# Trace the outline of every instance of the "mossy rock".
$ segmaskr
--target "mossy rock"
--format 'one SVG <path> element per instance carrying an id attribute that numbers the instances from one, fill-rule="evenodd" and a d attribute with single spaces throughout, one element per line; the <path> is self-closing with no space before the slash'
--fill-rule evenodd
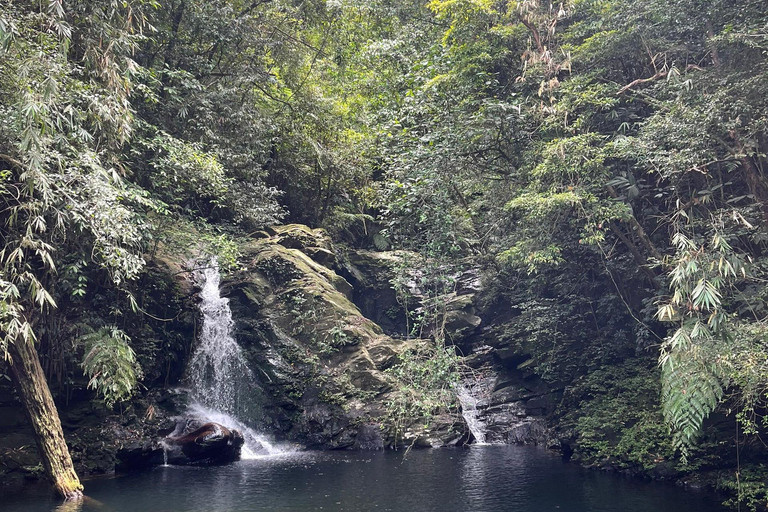
<path id="1" fill-rule="evenodd" d="M 290 224 L 282 226 L 276 226 L 269 228 L 267 232 L 271 234 L 270 241 L 291 249 L 298 249 L 314 260 L 321 264 L 332 268 L 337 262 L 336 256 L 331 239 L 327 232 L 322 229 L 313 229 L 307 226 L 298 224 Z M 264 238 L 262 234 L 259 238 Z"/>
<path id="2" fill-rule="evenodd" d="M 337 259 L 325 232 L 298 225 L 270 228 L 268 236 L 250 240 L 242 249 L 242 268 L 224 282 L 224 292 L 229 298 L 236 324 L 236 335 L 261 380 L 267 403 L 263 404 L 266 425 L 279 428 L 284 436 L 312 447 L 331 448 L 353 447 L 360 424 L 375 424 L 380 421 L 384 409 L 382 402 L 392 387 L 391 377 L 383 371 L 397 363 L 398 355 L 417 342 L 393 339 L 385 334 L 379 325 L 365 316 L 352 300 L 355 290 L 346 279 L 324 264 Z"/>

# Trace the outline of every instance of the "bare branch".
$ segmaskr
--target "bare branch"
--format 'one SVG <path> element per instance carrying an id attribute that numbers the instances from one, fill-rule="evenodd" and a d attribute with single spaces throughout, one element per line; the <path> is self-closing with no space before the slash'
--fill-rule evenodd
<path id="1" fill-rule="evenodd" d="M 663 69 L 651 77 L 642 79 L 637 79 L 623 87 L 615 95 L 621 95 L 627 91 L 638 85 L 645 83 L 651 82 L 657 80 L 666 76 L 667 74 L 666 70 Z"/>

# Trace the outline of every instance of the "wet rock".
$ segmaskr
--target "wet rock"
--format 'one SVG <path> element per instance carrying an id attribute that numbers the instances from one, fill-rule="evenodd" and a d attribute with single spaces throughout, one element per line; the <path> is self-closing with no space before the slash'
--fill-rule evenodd
<path id="1" fill-rule="evenodd" d="M 364 423 L 359 426 L 355 438 L 354 448 L 361 450 L 382 450 L 384 447 L 384 440 L 382 436 L 381 429 L 379 425 L 375 423 Z"/>
<path id="2" fill-rule="evenodd" d="M 168 463 L 173 464 L 183 464 L 204 465 L 221 464 L 239 460 L 241 451 L 244 441 L 242 434 L 238 431 L 213 422 L 209 422 L 190 432 L 177 437 L 168 437 L 164 441 L 167 447 Z"/>
<path id="3" fill-rule="evenodd" d="M 332 269 L 336 265 L 337 261 L 335 253 L 327 249 L 320 247 L 308 247 L 305 251 L 307 255 L 317 262 Z"/>
<path id="4" fill-rule="evenodd" d="M 449 339 L 458 344 L 462 342 L 481 327 L 482 319 L 475 314 L 474 301 L 474 294 L 462 295 L 454 295 L 445 298 L 445 308 L 446 308 L 444 328 Z"/>
<path id="5" fill-rule="evenodd" d="M 323 249 L 331 253 L 333 249 L 330 236 L 322 229 L 314 229 L 305 225 L 297 224 L 287 224 L 289 225 L 275 226 L 267 228 L 275 242 L 285 247 L 303 250 L 310 247 Z"/>
<path id="6" fill-rule="evenodd" d="M 394 348 L 386 343 L 382 343 L 374 346 L 367 350 L 369 357 L 373 362 L 377 370 L 385 370 L 391 367 L 395 364 L 398 355 L 398 351 Z"/>
<path id="7" fill-rule="evenodd" d="M 391 335 L 403 336 L 407 334 L 407 323 L 405 311 L 398 300 L 396 292 L 392 285 L 392 280 L 395 275 L 395 268 L 401 264 L 407 253 L 400 251 L 379 252 L 363 250 L 348 251 L 345 259 L 339 265 L 339 271 L 354 286 L 353 301 L 359 308 L 362 314 L 382 327 L 385 332 Z"/>
<path id="8" fill-rule="evenodd" d="M 514 444 L 525 444 L 544 445 L 548 444 L 549 436 L 549 431 L 546 422 L 543 418 L 529 418 L 511 428 L 507 433 L 507 443 Z"/>
<path id="9" fill-rule="evenodd" d="M 39 464 L 40 460 L 34 445 L 27 445 L 11 449 L 0 449 L 0 463 L 5 471 L 9 472 L 18 471 L 24 473 L 28 473 L 32 472 L 33 468 Z"/>
<path id="10" fill-rule="evenodd" d="M 297 442 L 313 448 L 339 449 L 355 447 L 360 424 L 374 424 L 382 421 L 384 396 L 392 389 L 392 379 L 384 370 L 396 365 L 399 355 L 421 341 L 396 339 L 385 334 L 377 323 L 366 317 L 351 299 L 357 292 L 346 278 L 331 269 L 333 259 L 327 252 L 334 252 L 323 231 L 310 229 L 305 226 L 292 225 L 270 228 L 270 237 L 251 241 L 243 249 L 245 268 L 224 282 L 223 292 L 229 299 L 235 321 L 234 333 L 259 381 L 261 392 L 258 408 L 263 414 L 259 428 L 276 433 L 277 437 Z"/>
<path id="11" fill-rule="evenodd" d="M 525 414 L 531 416 L 545 416 L 551 411 L 552 407 L 551 401 L 548 395 L 532 398 L 526 401 L 525 406 Z"/>
<path id="12" fill-rule="evenodd" d="M 680 470 L 677 469 L 677 465 L 672 461 L 663 461 L 654 466 L 651 472 L 652 478 L 660 480 L 670 480 L 676 478 L 678 478 L 681 474 Z"/>
<path id="13" fill-rule="evenodd" d="M 509 386 L 493 392 L 491 396 L 490 405 L 498 405 L 511 403 L 519 401 L 523 398 L 523 392 L 516 386 Z"/>
<path id="14" fill-rule="evenodd" d="M 364 391 L 370 391 L 378 393 L 382 393 L 390 389 L 391 385 L 380 372 L 371 370 L 364 370 L 352 373 L 350 377 L 352 384 Z"/>
<path id="15" fill-rule="evenodd" d="M 223 464 L 239 460 L 244 440 L 240 432 L 217 423 L 209 422 L 199 426 L 195 420 L 179 422 L 175 430 L 180 434 L 167 437 L 157 437 L 128 442 L 117 451 L 117 462 L 116 469 L 123 472 L 146 469 L 166 463 L 173 465 L 214 465 Z"/>
<path id="16" fill-rule="evenodd" d="M 143 441 L 135 441 L 125 444 L 117 453 L 117 461 L 116 470 L 124 472 L 147 469 L 164 463 L 163 447 L 158 440 L 145 440 Z"/>

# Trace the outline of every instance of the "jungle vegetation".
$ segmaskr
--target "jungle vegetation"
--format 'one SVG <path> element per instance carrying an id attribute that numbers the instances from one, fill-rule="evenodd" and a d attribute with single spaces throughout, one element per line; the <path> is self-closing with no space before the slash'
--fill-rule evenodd
<path id="1" fill-rule="evenodd" d="M 135 354 L 138 343 L 117 326 L 120 315 L 142 313 L 136 285 L 159 246 L 177 243 L 186 225 L 194 225 L 208 243 L 231 252 L 235 238 L 271 224 L 292 221 L 326 228 L 338 242 L 367 247 L 413 249 L 424 255 L 437 279 L 452 265 L 471 260 L 493 277 L 498 296 L 527 295 L 545 318 L 560 318 L 564 306 L 548 301 L 552 282 L 577 289 L 587 267 L 611 286 L 610 298 L 575 296 L 632 318 L 632 346 L 656 360 L 660 371 L 648 370 L 674 455 L 684 461 L 695 452 L 702 426 L 713 412 L 729 413 L 744 436 L 757 436 L 765 430 L 764 413 L 768 389 L 768 258 L 768 13 L 762 0 L 339 0 L 0 0 L 0 347 L 35 431 L 47 474 L 62 497 L 77 497 L 82 489 L 72 466 L 39 355 L 56 351 L 78 360 L 91 385 L 111 405 L 134 394 L 143 374 Z M 61 310 L 88 303 L 95 284 L 112 291 L 110 311 L 97 315 L 83 314 L 61 335 Z"/>

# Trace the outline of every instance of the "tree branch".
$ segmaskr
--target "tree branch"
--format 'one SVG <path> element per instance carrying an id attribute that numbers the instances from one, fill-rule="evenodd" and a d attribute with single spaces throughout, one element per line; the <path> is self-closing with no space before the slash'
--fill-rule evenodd
<path id="1" fill-rule="evenodd" d="M 651 241 L 647 234 L 634 215 L 630 215 L 629 222 L 647 250 L 653 257 L 659 261 L 660 261 L 664 258 Z M 609 185 L 607 188 L 610 195 L 616 200 L 619 196 L 613 187 Z"/>
<path id="2" fill-rule="evenodd" d="M 638 85 L 654 81 L 664 77 L 668 74 L 665 70 L 661 70 L 651 77 L 642 79 L 637 79 L 623 87 L 615 95 L 621 95 L 627 91 Z"/>
<path id="3" fill-rule="evenodd" d="M 646 259 L 640 252 L 632 241 L 628 239 L 626 235 L 622 232 L 620 228 L 614 221 L 610 221 L 609 224 L 611 230 L 618 239 L 622 242 L 632 255 L 640 270 L 645 274 L 652 285 L 657 290 L 661 288 L 661 286 L 656 279 L 656 275 L 655 274 L 648 265 L 648 261 Z"/>
<path id="4" fill-rule="evenodd" d="M 531 33 L 537 48 L 539 54 L 544 54 L 545 50 L 542 43 L 540 34 L 537 28 L 526 18 L 521 16 L 520 18 L 521 22 Z"/>
<path id="5" fill-rule="evenodd" d="M 20 171 L 26 171 L 26 166 L 22 162 L 14 158 L 9 155 L 4 154 L 0 154 L 0 159 L 5 161 Z"/>

